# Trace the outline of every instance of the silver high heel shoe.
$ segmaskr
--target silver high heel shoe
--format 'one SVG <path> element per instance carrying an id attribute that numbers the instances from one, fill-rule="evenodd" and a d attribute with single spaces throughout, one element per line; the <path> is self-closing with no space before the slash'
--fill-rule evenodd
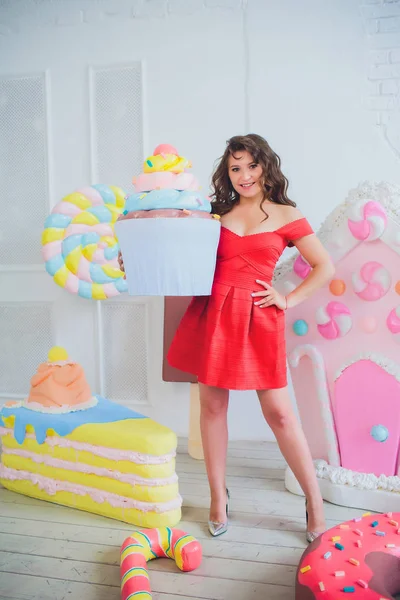
<path id="1" fill-rule="evenodd" d="M 306 539 L 308 543 L 311 543 L 321 535 L 322 535 L 323 532 L 319 532 L 309 531 L 308 528 L 308 516 L 307 503 L 307 499 L 305 503 L 306 507 L 306 518 L 307 528 L 306 535 Z"/>
<path id="2" fill-rule="evenodd" d="M 227 531 L 228 527 L 229 505 L 230 494 L 228 488 L 226 488 L 227 499 L 226 506 L 226 521 L 222 522 L 218 522 L 208 521 L 208 528 L 211 536 L 216 537 L 221 535 Z"/>

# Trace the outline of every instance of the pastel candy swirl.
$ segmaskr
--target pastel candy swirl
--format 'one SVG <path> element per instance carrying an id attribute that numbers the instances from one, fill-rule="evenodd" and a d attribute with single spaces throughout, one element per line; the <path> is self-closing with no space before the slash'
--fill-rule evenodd
<path id="1" fill-rule="evenodd" d="M 326 307 L 322 307 L 318 308 L 316 315 L 317 328 L 322 337 L 331 340 L 345 336 L 350 330 L 352 326 L 352 319 L 350 311 L 345 304 L 333 301 L 327 304 Z"/>
<path id="2" fill-rule="evenodd" d="M 362 266 L 360 270 L 352 275 L 353 288 L 358 297 L 367 301 L 375 301 L 380 299 L 389 291 L 391 284 L 391 277 L 389 271 L 380 263 L 373 261 L 369 261 Z"/>
<path id="3" fill-rule="evenodd" d="M 352 234 L 356 239 L 369 242 L 379 239 L 384 232 L 387 224 L 387 215 L 382 205 L 377 202 L 370 200 L 364 200 L 355 204 L 352 211 L 352 219 L 348 218 L 348 226 Z"/>
<path id="4" fill-rule="evenodd" d="M 159 189 L 164 189 L 169 188 L 179 190 L 199 190 L 200 186 L 198 180 L 193 174 L 184 172 L 182 173 L 175 173 L 169 171 L 165 172 L 143 173 L 133 179 L 135 190 L 138 193 L 146 192 Z"/>
<path id="5" fill-rule="evenodd" d="M 386 323 L 389 330 L 395 337 L 395 340 L 400 344 L 400 305 L 393 309 L 388 315 Z"/>
<path id="6" fill-rule="evenodd" d="M 125 204 L 125 194 L 120 188 L 113 186 L 96 185 L 83 188 L 65 197 L 53 209 L 46 221 L 42 237 L 42 253 L 47 271 L 58 285 L 70 292 L 85 298 L 98 300 L 110 298 L 128 290 L 124 274 L 119 268 L 117 257 L 119 248 L 114 233 L 114 223 L 122 212 Z"/>

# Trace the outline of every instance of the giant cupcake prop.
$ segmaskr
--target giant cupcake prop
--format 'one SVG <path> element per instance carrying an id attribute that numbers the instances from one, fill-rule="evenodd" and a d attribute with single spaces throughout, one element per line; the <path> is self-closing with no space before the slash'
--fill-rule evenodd
<path id="1" fill-rule="evenodd" d="M 192 164 L 186 159 L 179 156 L 174 147 L 165 144 L 157 147 L 154 152 L 144 163 L 143 173 L 134 179 L 135 193 L 127 198 L 124 212 L 115 225 L 115 229 L 122 253 L 128 286 L 129 295 L 193 296 L 210 294 L 213 280 L 220 229 L 219 217 L 211 214 L 210 198 L 201 193 L 199 184 L 194 175 L 186 171 Z"/>

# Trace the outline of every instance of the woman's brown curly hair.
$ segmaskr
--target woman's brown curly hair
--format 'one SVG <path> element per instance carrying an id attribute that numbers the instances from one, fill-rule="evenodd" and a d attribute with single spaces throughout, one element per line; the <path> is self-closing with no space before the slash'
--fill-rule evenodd
<path id="1" fill-rule="evenodd" d="M 244 136 L 235 136 L 229 139 L 224 153 L 212 177 L 212 185 L 214 190 L 211 195 L 212 201 L 212 212 L 221 216 L 229 212 L 239 201 L 240 196 L 233 187 L 229 177 L 228 162 L 229 156 L 233 156 L 238 152 L 247 151 L 252 157 L 255 163 L 260 164 L 263 170 L 262 181 L 264 192 L 260 205 L 262 212 L 268 217 L 262 206 L 263 202 L 267 199 L 278 204 L 296 206 L 295 202 L 289 199 L 287 195 L 288 181 L 280 169 L 281 162 L 280 158 L 271 148 L 264 138 L 256 134 L 249 134 Z"/>

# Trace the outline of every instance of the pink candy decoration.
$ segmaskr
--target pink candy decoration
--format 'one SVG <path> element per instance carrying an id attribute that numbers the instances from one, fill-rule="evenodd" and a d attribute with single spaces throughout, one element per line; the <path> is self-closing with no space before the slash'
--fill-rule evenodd
<path id="1" fill-rule="evenodd" d="M 375 261 L 371 261 L 364 264 L 358 273 L 354 273 L 352 277 L 353 287 L 355 292 L 358 296 L 360 298 L 367 301 L 375 301 L 380 299 L 389 291 L 391 283 L 391 277 L 389 271 L 381 264 Z"/>
<path id="2" fill-rule="evenodd" d="M 392 310 L 389 314 L 386 321 L 389 331 L 395 335 L 396 335 L 400 334 L 400 306 L 398 306 L 398 307 Z"/>
<path id="3" fill-rule="evenodd" d="M 353 212 L 354 219 L 348 219 L 348 226 L 352 234 L 356 239 L 364 241 L 373 241 L 378 239 L 382 236 L 387 224 L 387 218 L 386 213 L 382 206 L 377 202 L 373 201 L 362 201 L 355 205 Z"/>
<path id="4" fill-rule="evenodd" d="M 352 319 L 350 311 L 345 304 L 333 301 L 328 303 L 326 307 L 320 307 L 317 311 L 316 318 L 317 324 L 317 328 L 322 337 L 326 339 L 332 340 L 345 335 L 349 332 L 352 326 Z"/>
<path id="5" fill-rule="evenodd" d="M 362 330 L 366 333 L 373 333 L 377 330 L 378 323 L 377 319 L 373 316 L 365 316 L 361 321 L 361 326 Z"/>
<path id="6" fill-rule="evenodd" d="M 168 144 L 160 144 L 155 148 L 154 153 L 155 156 L 161 154 L 171 154 L 178 155 L 177 151 L 172 145 Z"/>
<path id="7" fill-rule="evenodd" d="M 310 265 L 303 259 L 301 255 L 299 255 L 296 259 L 293 266 L 293 270 L 297 276 L 301 278 L 301 279 L 305 279 L 308 275 L 310 273 L 311 269 Z"/>

